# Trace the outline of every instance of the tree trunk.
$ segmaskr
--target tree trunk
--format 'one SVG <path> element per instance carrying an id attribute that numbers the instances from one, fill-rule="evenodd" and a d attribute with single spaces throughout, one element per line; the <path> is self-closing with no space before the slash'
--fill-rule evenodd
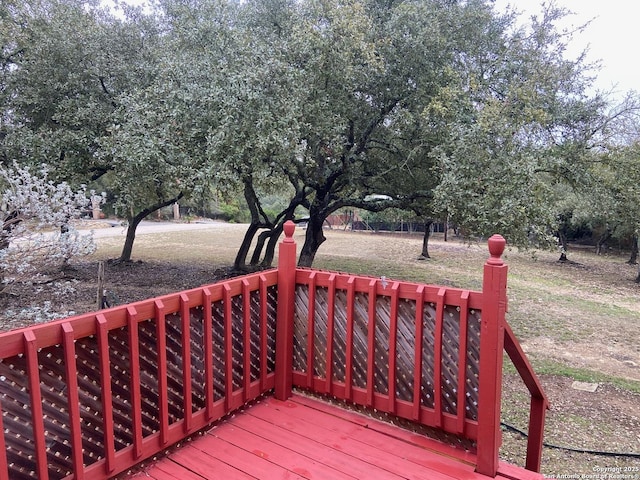
<path id="1" fill-rule="evenodd" d="M 136 232 L 137 227 L 144 217 L 139 214 L 134 217 L 128 220 L 128 226 L 125 241 L 121 255 L 118 261 L 121 262 L 128 262 L 131 260 L 132 250 L 135 238 Z"/>
<path id="2" fill-rule="evenodd" d="M 558 261 L 561 262 L 567 262 L 567 257 L 568 243 L 566 235 L 563 229 L 558 232 L 559 241 L 560 245 L 560 257 Z"/>
<path id="3" fill-rule="evenodd" d="M 271 233 L 265 252 L 265 254 L 261 264 L 264 267 L 270 267 L 273 262 L 275 254 L 275 250 L 277 246 L 279 237 L 283 231 L 284 223 L 285 221 L 291 218 L 286 218 L 275 227 Z"/>
<path id="4" fill-rule="evenodd" d="M 262 228 L 273 228 L 261 207 L 260 201 L 255 191 L 253 184 L 252 176 L 248 174 L 243 177 L 244 193 L 245 200 L 251 216 L 250 226 L 248 228 L 243 239 L 243 241 L 234 261 L 234 268 L 238 271 L 246 268 L 246 259 L 252 242 L 258 230 Z"/>
<path id="5" fill-rule="evenodd" d="M 243 178 L 245 199 L 251 213 L 251 224 L 234 263 L 235 269 L 243 269 L 246 265 L 246 260 L 252 240 L 259 229 L 264 228 L 268 230 L 260 233 L 249 264 L 254 267 L 260 264 L 264 266 L 271 266 L 278 239 L 283 230 L 283 226 L 286 221 L 294 218 L 296 208 L 301 205 L 306 205 L 306 190 L 296 188 L 296 194 L 290 201 L 287 207 L 271 220 L 262 208 L 260 201 L 253 187 L 251 175 Z M 262 263 L 260 259 L 265 243 L 269 238 Z"/>
<path id="6" fill-rule="evenodd" d="M 180 193 L 178 196 L 166 201 L 158 203 L 141 211 L 133 217 L 128 218 L 128 227 L 125 241 L 121 255 L 117 261 L 120 262 L 128 262 L 130 261 L 137 228 L 142 220 L 152 213 L 166 206 L 173 204 L 183 197 L 183 193 Z"/>
<path id="7" fill-rule="evenodd" d="M 608 226 L 598 240 L 596 247 L 596 254 L 600 256 L 603 252 L 604 246 L 609 239 L 611 238 L 612 234 L 611 230 Z"/>
<path id="8" fill-rule="evenodd" d="M 433 223 L 433 220 L 426 220 L 424 223 L 424 231 L 422 247 L 421 255 L 417 258 L 420 260 L 431 258 L 428 251 L 428 244 L 431 232 L 431 227 Z"/>
<path id="9" fill-rule="evenodd" d="M 250 262 L 250 266 L 257 266 L 260 262 L 260 258 L 262 254 L 266 240 L 272 236 L 272 230 L 270 229 L 260 233 L 258 236 L 258 239 L 253 251 Z"/>
<path id="10" fill-rule="evenodd" d="M 254 237 L 257 232 L 262 226 L 258 223 L 252 222 L 245 233 L 243 240 L 234 261 L 234 269 L 241 270 L 245 268 L 246 264 L 246 258 L 248 254 L 250 247 Z"/>
<path id="11" fill-rule="evenodd" d="M 639 235 L 634 235 L 632 240 L 631 253 L 630 259 L 629 259 L 627 263 L 631 265 L 634 265 L 638 264 L 638 260 L 639 246 L 638 244 L 640 240 L 638 236 Z"/>
<path id="12" fill-rule="evenodd" d="M 640 269 L 639 267 L 637 278 L 636 276 L 635 283 L 640 283 Z"/>
<path id="13" fill-rule="evenodd" d="M 283 231 L 284 222 L 291 219 L 290 217 L 286 217 L 280 221 L 271 229 L 260 233 L 259 237 L 253 252 L 250 263 L 252 266 L 271 267 L 275 256 L 275 250 L 277 246 L 279 238 Z M 264 258 L 260 259 L 264 248 Z"/>
<path id="14" fill-rule="evenodd" d="M 302 247 L 298 263 L 299 266 L 304 267 L 311 267 L 313 263 L 316 253 L 320 246 L 326 239 L 323 232 L 323 226 L 325 217 L 311 214 L 308 223 L 306 232 L 305 241 Z"/>
<path id="15" fill-rule="evenodd" d="M 444 242 L 447 242 L 448 240 L 449 221 L 449 215 L 447 215 L 446 218 L 444 226 Z"/>

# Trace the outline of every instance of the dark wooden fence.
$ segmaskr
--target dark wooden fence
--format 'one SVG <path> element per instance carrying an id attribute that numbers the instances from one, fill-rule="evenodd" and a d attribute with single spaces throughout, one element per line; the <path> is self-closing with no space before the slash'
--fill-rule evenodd
<path id="1" fill-rule="evenodd" d="M 500 238 L 490 240 L 491 257 L 485 266 L 483 292 L 478 292 L 296 268 L 296 246 L 293 240 L 294 224 L 288 223 L 280 250 L 278 269 L 250 275 L 183 292 L 24 329 L 0 334 L 0 454 L 0 479 L 107 479 L 154 455 L 272 389 L 280 400 L 288 397 L 294 385 L 386 412 L 477 442 L 477 471 L 495 477 L 500 439 L 500 398 L 503 346 L 523 378 L 532 398 L 526 468 L 539 471 L 547 398 L 504 318 L 506 306 L 506 267 L 500 259 L 505 242 Z"/>

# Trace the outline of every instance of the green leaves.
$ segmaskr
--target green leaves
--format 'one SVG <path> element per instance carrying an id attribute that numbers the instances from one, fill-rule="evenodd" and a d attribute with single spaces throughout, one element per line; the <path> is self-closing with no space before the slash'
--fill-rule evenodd
<path id="1" fill-rule="evenodd" d="M 527 244 L 533 231 L 540 239 L 553 229 L 557 185 L 578 185 L 586 181 L 587 150 L 596 144 L 594 134 L 601 126 L 602 99 L 585 96 L 587 66 L 562 56 L 568 38 L 553 27 L 562 12 L 552 8 L 526 28 L 517 27 L 513 15 L 497 15 L 489 1 L 254 0 L 248 2 L 159 0 L 151 13 L 132 7 L 122 19 L 79 1 L 33 0 L 25 8 L 0 8 L 0 14 L 13 20 L 2 27 L 3 144 L 5 158 L 57 159 L 56 176 L 79 181 L 98 180 L 111 191 L 119 210 L 130 214 L 192 190 L 202 194 L 215 187 L 231 197 L 249 189 L 257 198 L 274 192 L 291 196 L 291 202 L 306 206 L 318 223 L 342 206 L 363 205 L 367 194 L 384 194 L 394 199 L 389 203 L 432 218 L 450 216 L 470 233 L 484 234 L 499 230 L 513 242 Z"/>

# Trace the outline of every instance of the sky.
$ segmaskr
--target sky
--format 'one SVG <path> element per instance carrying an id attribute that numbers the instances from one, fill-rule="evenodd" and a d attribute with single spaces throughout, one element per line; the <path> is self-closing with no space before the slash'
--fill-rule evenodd
<path id="1" fill-rule="evenodd" d="M 588 47 L 587 61 L 601 61 L 601 67 L 594 85 L 598 90 L 612 92 L 615 98 L 621 99 L 628 90 L 640 91 L 640 65 L 636 51 L 640 46 L 640 3 L 628 0 L 556 0 L 556 4 L 573 12 L 560 27 L 575 27 L 592 21 L 583 32 L 575 34 L 575 38 L 567 52 L 573 58 L 580 52 Z M 542 0 L 495 0 L 495 9 L 503 12 L 509 3 L 528 18 L 532 14 L 540 13 Z"/>

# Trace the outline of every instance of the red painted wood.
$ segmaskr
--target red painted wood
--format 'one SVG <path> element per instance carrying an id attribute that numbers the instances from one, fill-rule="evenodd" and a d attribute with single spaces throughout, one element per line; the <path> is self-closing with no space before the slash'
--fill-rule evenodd
<path id="1" fill-rule="evenodd" d="M 464 434 L 466 411 L 466 401 L 467 349 L 468 319 L 468 307 L 469 291 L 464 291 L 461 296 L 461 302 L 459 316 L 459 348 L 458 371 L 457 400 L 456 399 L 457 410 L 456 410 L 458 422 L 457 429 L 457 434 Z"/>
<path id="2" fill-rule="evenodd" d="M 389 338 L 389 350 L 388 381 L 389 403 L 387 411 L 395 414 L 396 410 L 396 366 L 397 344 L 397 321 L 398 313 L 399 291 L 399 282 L 393 282 L 391 289 L 390 329 Z"/>
<path id="3" fill-rule="evenodd" d="M 251 373 L 251 354 L 251 308 L 250 287 L 249 282 L 245 279 L 242 280 L 243 322 L 243 333 L 242 331 L 243 340 L 243 401 L 247 402 L 250 397 Z"/>
<path id="4" fill-rule="evenodd" d="M 386 412 L 478 439 L 478 472 L 504 471 L 497 459 L 497 447 L 500 441 L 499 411 L 502 347 L 506 349 L 532 395 L 527 468 L 539 469 L 544 415 L 548 401 L 525 356 L 504 320 L 506 305 L 506 268 L 500 259 L 499 241 L 490 241 L 491 258 L 487 261 L 482 293 L 393 281 L 390 292 L 378 279 L 327 272 L 297 270 L 293 224 L 288 224 L 281 247 L 279 269 L 128 305 L 0 335 L 0 355 L 26 352 L 29 372 L 38 372 L 38 349 L 63 343 L 70 402 L 79 396 L 76 375 L 74 339 L 97 334 L 104 420 L 105 459 L 83 468 L 78 453 L 78 434 L 73 432 L 71 440 L 77 474 L 90 478 L 107 478 L 129 468 L 133 460 L 147 458 L 258 395 L 266 389 L 274 387 L 280 398 L 288 398 L 293 382 Z M 109 347 L 109 330 L 128 326 L 133 430 L 133 445 L 115 452 L 114 444 Z M 160 430 L 143 438 L 140 384 L 139 321 L 156 320 Z M 412 402 L 396 399 L 397 325 L 400 299 L 414 300 L 416 304 L 414 390 Z M 445 306 L 460 308 L 460 335 L 457 415 L 443 413 L 440 390 L 442 378 L 443 318 Z M 169 425 L 165 318 L 167 313 L 180 313 L 182 334 L 184 418 Z M 469 309 L 482 309 L 479 422 L 465 419 L 464 399 L 466 362 L 466 340 Z M 421 406 L 420 390 L 422 361 L 422 314 L 424 302 L 436 303 L 435 384 L 435 409 Z M 389 348 L 389 394 L 376 393 L 374 383 L 376 307 L 378 295 L 391 297 Z M 190 307 L 204 308 L 205 407 L 193 412 L 191 366 Z M 307 372 L 292 372 L 292 337 L 296 279 L 309 286 Z M 367 388 L 353 386 L 353 328 L 355 295 L 360 292 L 368 294 Z M 211 303 L 220 300 L 224 302 L 225 398 L 216 402 L 213 393 L 213 364 Z M 315 301 L 316 287 L 329 289 L 328 343 L 326 349 L 326 377 L 314 377 Z M 345 382 L 334 380 L 335 293 L 338 288 L 347 292 Z M 242 387 L 234 391 L 232 341 L 233 299 L 239 295 L 243 298 L 242 336 L 244 340 Z M 267 375 L 267 287 L 278 282 L 276 371 Z M 261 370 L 259 380 L 251 381 L 251 312 L 251 291 L 260 291 L 260 355 Z M 46 469 L 42 415 L 32 411 L 38 473 Z M 29 395 L 40 395 L 39 375 L 29 375 Z M 71 429 L 78 428 L 79 416 L 70 403 L 69 412 Z M 417 459 L 411 461 L 430 470 L 433 461 Z M 319 426 L 321 433 L 333 424 L 325 419 Z M 391 458 L 387 464 L 394 470 L 401 465 Z M 298 424 L 308 426 L 308 419 L 300 418 Z M 41 403 L 30 398 L 35 411 Z M 375 457 L 368 446 L 364 451 L 371 458 Z M 357 457 L 355 450 L 348 456 Z"/>
<path id="5" fill-rule="evenodd" d="M 352 275 L 347 282 L 347 295 L 346 300 L 347 304 L 346 315 L 346 351 L 345 380 L 345 397 L 348 401 L 352 399 L 353 367 L 353 339 L 354 317 L 355 290 L 354 288 L 355 278 Z"/>
<path id="6" fill-rule="evenodd" d="M 204 357 L 205 393 L 205 400 L 207 416 L 207 420 L 212 420 L 214 416 L 214 383 L 213 352 L 213 338 L 212 315 L 212 296 L 210 290 L 205 287 L 202 290 L 203 320 L 204 324 Z"/>
<path id="7" fill-rule="evenodd" d="M 510 325 L 505 322 L 504 327 L 505 332 L 504 339 L 504 348 L 522 379 L 532 395 L 538 398 L 544 398 L 548 402 L 546 395 L 540 382 L 518 341 Z"/>
<path id="8" fill-rule="evenodd" d="M 191 357 L 191 339 L 190 310 L 189 305 L 190 301 L 189 296 L 185 294 L 180 294 L 180 301 L 181 340 L 182 363 L 183 385 L 183 396 L 184 430 L 186 434 L 192 432 L 192 417 L 193 413 L 192 406 L 192 375 L 191 368 L 192 364 Z"/>
<path id="9" fill-rule="evenodd" d="M 144 472 L 152 478 L 192 479 L 245 478 L 236 476 L 235 472 L 242 472 L 254 478 L 268 480 L 283 478 L 346 478 L 389 479 L 480 480 L 488 478 L 473 471 L 476 456 L 464 451 L 386 423 L 309 398 L 296 395 L 284 402 L 270 397 L 217 426 L 206 435 L 199 437 Z M 500 463 L 498 479 L 503 480 L 542 480 L 542 475 Z M 236 470 L 219 470 L 221 463 Z M 159 472 L 171 472 L 166 476 L 160 476 Z"/>
<path id="10" fill-rule="evenodd" d="M 84 480 L 84 474 L 83 453 L 82 439 L 81 420 L 79 402 L 78 379 L 74 338 L 74 330 L 68 322 L 61 325 L 64 340 L 63 344 L 64 352 L 65 369 L 69 418 L 69 424 L 71 437 L 72 457 L 73 469 L 76 480 Z"/>
<path id="11" fill-rule="evenodd" d="M 524 469 L 514 465 L 509 464 L 505 462 L 500 462 L 498 468 L 498 474 L 497 478 L 501 479 L 516 480 L 539 480 L 547 478 L 539 473 Z"/>
<path id="12" fill-rule="evenodd" d="M 306 372 L 307 370 L 306 385 L 308 388 L 312 388 L 315 368 L 315 349 L 314 345 L 315 339 L 315 333 L 316 291 L 315 272 L 312 272 L 309 277 L 308 294 L 308 319 L 307 342 L 307 359 Z"/>
<path id="13" fill-rule="evenodd" d="M 224 324 L 224 345 L 225 399 L 226 410 L 231 411 L 233 400 L 233 368 L 232 331 L 232 301 L 231 288 L 229 284 L 225 283 L 223 286 L 224 291 L 223 300 Z"/>
<path id="14" fill-rule="evenodd" d="M 443 329 L 444 315 L 444 308 L 446 292 L 446 288 L 440 288 L 437 295 L 435 324 L 434 343 L 434 408 L 436 416 L 436 421 L 434 425 L 439 428 L 442 424 L 441 420 L 442 416 L 442 356 Z"/>
<path id="15" fill-rule="evenodd" d="M 266 276 L 260 275 L 259 279 L 260 307 L 260 382 L 261 390 L 264 391 L 267 389 L 268 362 L 268 288 Z"/>
<path id="16" fill-rule="evenodd" d="M 376 313 L 376 305 L 377 301 L 376 290 L 378 280 L 371 279 L 368 286 L 368 315 L 367 338 L 368 343 L 367 348 L 367 381 L 366 385 L 367 391 L 367 399 L 365 405 L 372 407 L 374 404 L 374 398 L 375 382 L 374 378 L 375 364 L 375 336 L 377 316 Z"/>
<path id="17" fill-rule="evenodd" d="M 95 319 L 97 314 L 93 312 L 46 323 L 15 330 L 0 333 L 0 358 L 6 358 L 23 353 L 24 332 L 28 330 L 36 332 L 37 348 L 43 348 L 62 343 L 61 323 L 70 322 L 75 332 L 76 339 L 96 334 L 96 328 Z M 174 293 L 104 310 L 99 313 L 107 319 L 108 329 L 115 329 L 125 326 L 127 321 L 126 308 L 132 305 L 136 310 L 140 318 L 153 318 L 155 313 L 155 300 L 162 300 L 168 312 L 174 312 L 179 310 L 180 294 L 186 294 L 194 304 L 200 300 L 202 286 L 178 294 Z M 278 271 L 273 269 L 242 277 L 248 279 L 253 288 L 258 288 L 260 274 L 267 278 L 269 285 L 277 285 Z M 220 300 L 222 296 L 222 284 L 206 285 L 211 289 L 214 301 Z M 241 293 L 240 279 L 234 279 L 224 283 L 231 285 L 233 296 Z"/>
<path id="18" fill-rule="evenodd" d="M 168 303 L 172 312 L 179 311 L 183 322 L 189 318 L 189 307 L 207 304 L 207 294 L 201 289 L 193 290 L 103 311 L 97 314 L 74 317 L 64 322 L 55 322 L 56 333 L 48 324 L 45 329 L 38 326 L 22 331 L 22 349 L 27 352 L 28 363 L 32 371 L 39 371 L 38 349 L 57 343 L 65 345 L 66 366 L 68 382 L 70 429 L 79 424 L 79 415 L 75 412 L 80 406 L 73 341 L 87 334 L 97 335 L 97 363 L 101 369 L 102 409 L 104 432 L 105 458 L 82 469 L 81 441 L 75 432 L 69 439 L 75 456 L 75 470 L 78 477 L 85 473 L 86 478 L 106 478 L 130 467 L 132 462 L 153 454 L 182 437 L 185 433 L 179 433 L 176 429 L 192 431 L 205 425 L 209 420 L 220 417 L 228 411 L 221 405 L 209 403 L 206 409 L 193 413 L 191 404 L 187 404 L 185 419 L 168 426 L 166 375 L 166 337 L 165 318 Z M 132 409 L 133 445 L 118 451 L 114 450 L 114 424 L 112 398 L 111 361 L 109 350 L 109 330 L 128 326 L 128 353 L 131 384 L 130 390 Z M 138 324 L 150 318 L 156 320 L 156 333 L 159 349 L 157 359 L 159 408 L 160 424 L 159 433 L 143 438 L 140 381 L 141 362 Z M 223 289 L 215 285 L 219 295 L 249 288 L 263 288 L 266 296 L 267 283 L 273 284 L 275 276 L 267 271 L 268 275 L 233 282 Z M 268 389 L 274 386 L 274 373 L 248 384 L 248 400 L 262 393 L 261 382 Z M 40 401 L 32 400 L 35 407 L 34 443 L 43 443 L 43 426 Z M 187 373 L 187 387 L 191 386 L 190 363 L 191 356 L 190 339 L 187 334 L 183 340 L 183 352 L 187 363 L 183 373 Z M 41 453 L 42 460 L 36 459 L 40 477 L 46 479 L 46 455 Z M 232 392 L 231 408 L 242 404 L 242 392 Z M 40 394 L 38 376 L 32 376 L 30 388 L 36 396 Z M 188 391 L 184 400 L 189 401 L 191 395 Z M 205 324 L 211 308 L 204 316 Z M 7 472 L 5 468 L 0 478 Z M 182 330 L 188 332 L 188 327 Z M 6 464 L 6 454 L 3 458 Z"/>
<path id="19" fill-rule="evenodd" d="M 414 333 L 415 337 L 414 358 L 413 385 L 413 407 L 412 420 L 417 420 L 420 418 L 421 396 L 422 374 L 422 363 L 423 337 L 424 295 L 424 285 L 419 285 L 416 291 L 416 296 L 415 329 Z"/>
<path id="20" fill-rule="evenodd" d="M 340 473 L 333 469 L 327 467 L 320 462 L 283 446 L 270 440 L 229 423 L 223 428 L 219 428 L 211 432 L 212 435 L 235 446 L 254 453 L 259 456 L 267 456 L 272 462 L 307 478 L 329 479 L 344 479 L 345 475 Z M 298 438 L 298 446 L 302 443 Z"/>
<path id="21" fill-rule="evenodd" d="M 340 478 L 348 477 L 357 479 L 372 478 L 400 479 L 405 478 L 394 474 L 399 468 L 402 461 L 389 455 L 386 451 L 371 447 L 345 435 L 338 436 L 329 429 L 310 424 L 303 419 L 288 417 L 282 412 L 256 405 L 242 415 L 234 418 L 230 422 L 238 433 L 243 431 L 258 436 L 272 445 L 281 447 L 289 451 L 288 455 L 299 456 L 294 462 L 300 462 L 300 458 L 311 459 L 315 462 L 314 468 L 322 468 L 318 472 L 318 479 L 333 476 Z M 294 463 L 285 459 L 281 459 L 288 466 L 290 470 Z M 267 449 L 264 455 L 269 455 L 271 450 Z M 328 421 L 332 421 L 331 416 L 325 416 Z M 403 470 L 406 470 L 407 465 L 403 465 Z M 302 468 L 311 472 L 306 466 Z"/>
<path id="22" fill-rule="evenodd" d="M 47 480 L 49 477 L 48 473 L 46 449 L 45 432 L 43 420 L 42 395 L 41 397 L 39 370 L 37 342 L 36 335 L 30 330 L 24 331 L 24 348 L 26 359 L 29 390 L 32 418 L 36 464 L 36 471 L 39 479 Z"/>
<path id="23" fill-rule="evenodd" d="M 489 241 L 489 249 L 492 256 L 485 262 L 483 281 L 483 301 L 481 321 L 480 350 L 480 379 L 478 407 L 478 460 L 477 471 L 488 476 L 495 476 L 498 468 L 498 457 L 501 440 L 500 422 L 502 373 L 506 303 L 506 293 L 507 267 L 500 258 L 506 243 L 502 237 L 495 235 Z"/>
<path id="24" fill-rule="evenodd" d="M 383 474 L 387 478 L 396 473 L 402 472 L 400 478 L 431 479 L 441 478 L 447 479 L 473 476 L 474 464 L 463 463 L 444 456 L 433 457 L 434 451 L 428 452 L 422 447 L 396 437 L 392 434 L 384 435 L 365 426 L 351 423 L 342 418 L 303 406 L 294 401 L 289 401 L 279 408 L 270 408 L 265 405 L 257 405 L 232 421 L 233 425 L 238 425 L 263 437 L 314 458 L 334 457 L 339 453 L 319 450 L 328 447 L 348 456 L 348 458 L 338 458 L 339 464 L 327 463 L 328 466 L 359 478 L 368 478 Z M 306 438 L 312 439 L 313 444 L 305 451 L 301 439 Z M 294 434 L 290 444 L 282 438 L 288 438 L 287 431 Z M 371 418 L 371 423 L 377 422 Z"/>
<path id="25" fill-rule="evenodd" d="M 167 370 L 166 339 L 166 317 L 164 303 L 160 300 L 155 300 L 156 310 L 155 318 L 156 322 L 156 340 L 158 349 L 157 354 L 159 410 L 159 417 L 161 441 L 162 445 L 166 446 L 168 442 L 169 414 L 168 413 L 168 385 L 167 378 L 168 374 Z"/>
<path id="26" fill-rule="evenodd" d="M 150 477 L 157 480 L 201 480 L 209 478 L 194 473 L 175 462 L 168 461 L 158 463 L 144 472 L 133 478 L 146 478 Z"/>
<path id="27" fill-rule="evenodd" d="M 366 276 L 346 274 L 342 274 L 335 278 L 336 284 L 336 288 L 346 290 L 350 278 L 354 277 L 354 285 L 356 293 L 367 293 L 372 281 L 376 282 L 375 295 L 388 295 L 388 291 L 384 288 L 380 279 Z M 296 274 L 296 284 L 308 285 L 310 275 L 315 275 L 318 287 L 328 287 L 329 283 L 329 278 L 336 272 L 305 269 L 297 269 Z M 399 287 L 399 298 L 416 299 L 416 295 L 417 289 L 421 284 L 409 282 L 400 282 Z M 447 288 L 445 300 L 446 304 L 451 305 L 459 305 L 460 297 L 465 290 L 453 288 Z M 436 302 L 438 293 L 441 287 L 432 285 L 424 285 L 425 289 L 424 293 L 426 302 Z M 480 309 L 482 305 L 482 294 L 479 292 L 470 292 L 469 303 L 469 308 Z"/>
<path id="28" fill-rule="evenodd" d="M 294 474 L 288 470 L 281 466 L 273 463 L 264 452 L 251 452 L 236 446 L 212 435 L 208 435 L 198 442 L 194 442 L 191 447 L 199 450 L 203 453 L 209 455 L 213 453 L 220 460 L 255 478 L 262 478 L 277 480 L 303 479 L 304 477 Z"/>
<path id="29" fill-rule="evenodd" d="M 179 464 L 194 473 L 208 479 L 242 479 L 251 480 L 252 477 L 236 468 L 233 464 L 226 463 L 213 456 L 205 454 L 201 451 L 190 446 L 187 446 L 178 450 L 169 457 L 172 461 Z"/>
<path id="30" fill-rule="evenodd" d="M 460 449 L 455 447 L 401 428 L 389 423 L 377 420 L 373 418 L 350 410 L 342 409 L 318 400 L 300 395 L 296 395 L 288 402 L 294 402 L 304 407 L 308 407 L 314 410 L 325 413 L 354 424 L 359 425 L 373 432 L 378 432 L 385 436 L 395 437 L 405 442 L 416 444 L 423 448 L 433 452 L 455 458 L 462 462 L 470 465 L 474 465 L 476 461 L 476 455 L 469 451 Z M 283 403 L 275 399 L 268 399 L 267 402 L 274 405 L 276 409 Z M 287 409 L 288 415 L 292 414 Z"/>
<path id="31" fill-rule="evenodd" d="M 437 412 L 433 409 L 431 409 L 420 405 L 418 424 L 435 427 L 436 423 L 440 422 L 440 429 L 446 432 L 453 433 L 457 433 L 458 423 L 458 417 L 447 413 Z M 396 416 L 409 420 L 413 419 L 415 408 L 413 402 L 409 402 L 398 399 L 396 402 Z M 373 403 L 370 407 L 375 409 L 381 413 L 388 413 L 389 399 L 388 394 L 375 393 L 373 397 Z M 352 392 L 352 400 L 354 404 L 369 406 L 366 402 L 368 401 L 368 391 L 357 387 L 353 387 Z M 473 420 L 465 419 L 465 434 L 466 438 L 474 439 L 477 438 L 477 423 Z M 333 390 L 335 398 L 341 400 L 345 400 L 345 385 L 339 382 L 334 382 L 333 386 Z M 320 391 L 324 388 L 325 384 L 324 378 L 320 379 L 315 379 L 315 386 L 313 390 L 316 392 Z M 294 385 L 304 386 L 304 378 L 298 373 L 294 373 Z"/>
<path id="32" fill-rule="evenodd" d="M 132 423 L 134 454 L 134 459 L 139 460 L 142 454 L 142 423 L 141 400 L 140 377 L 140 365 L 139 340 L 137 314 L 136 308 L 131 306 L 127 308 L 129 344 L 130 384 L 132 415 Z"/>
<path id="33" fill-rule="evenodd" d="M 101 377 L 102 401 L 102 410 L 104 434 L 105 464 L 106 473 L 111 475 L 115 470 L 115 449 L 112 395 L 109 352 L 107 320 L 103 314 L 96 315 L 98 347 Z"/>
<path id="34" fill-rule="evenodd" d="M 527 469 L 536 472 L 540 472 L 543 446 L 543 439 L 546 411 L 548 408 L 548 404 L 545 398 L 532 396 L 531 400 L 527 447 L 525 466 Z"/>
<path id="35" fill-rule="evenodd" d="M 92 479 L 104 479 L 109 478 L 132 467 L 133 450 L 133 446 L 129 446 L 115 452 L 114 457 L 114 468 L 110 475 L 105 475 L 104 470 L 104 461 L 99 461 L 85 468 L 85 477 Z M 142 456 L 141 460 L 148 458 L 164 450 L 160 442 L 160 434 L 158 432 L 144 438 L 142 445 Z M 170 445 L 185 439 L 184 430 L 184 420 L 180 420 L 170 424 L 168 435 Z M 195 429 L 201 429 L 209 423 L 206 418 L 206 408 L 194 413 L 193 418 L 193 424 Z M 219 419 L 229 413 L 225 408 L 224 400 L 219 400 L 214 407 L 214 418 Z"/>
<path id="36" fill-rule="evenodd" d="M 6 452 L 7 452 L 5 438 L 4 434 L 3 413 L 0 405 L 0 480 L 9 480 L 9 470 Z"/>
<path id="37" fill-rule="evenodd" d="M 276 364 L 275 393 L 277 398 L 286 399 L 291 395 L 292 382 L 293 330 L 295 303 L 296 252 L 296 245 L 293 239 L 293 234 L 295 230 L 295 224 L 291 221 L 287 221 L 284 226 L 285 239 L 279 244 L 278 278 L 278 295 L 276 341 Z"/>
<path id="38" fill-rule="evenodd" d="M 329 281 L 327 303 L 328 301 L 327 318 L 327 329 L 326 350 L 325 373 L 325 385 L 324 392 L 332 395 L 333 365 L 333 355 L 334 333 L 335 311 L 335 274 L 331 274 Z"/>

